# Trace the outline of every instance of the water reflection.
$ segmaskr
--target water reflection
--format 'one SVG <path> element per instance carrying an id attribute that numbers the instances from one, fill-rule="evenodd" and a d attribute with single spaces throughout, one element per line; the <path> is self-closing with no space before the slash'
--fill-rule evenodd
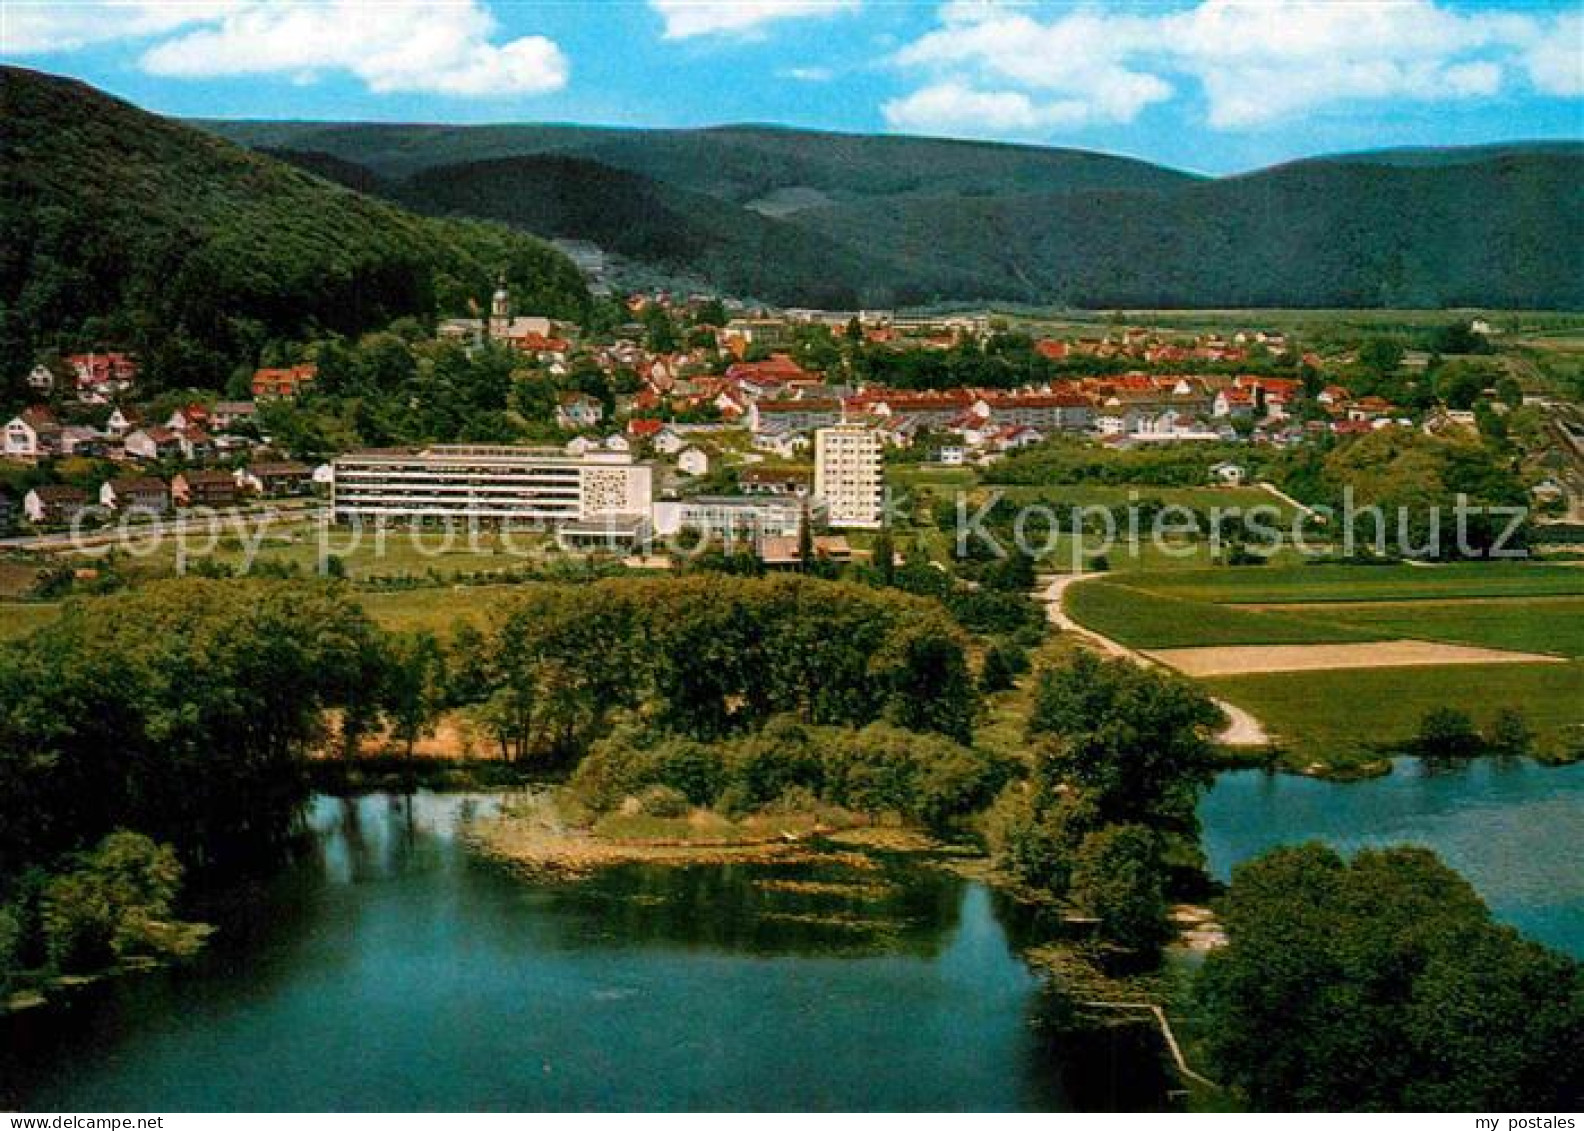
<path id="1" fill-rule="evenodd" d="M 497 796 L 316 798 L 307 818 L 314 849 L 268 884 L 233 892 L 213 910 L 224 931 L 194 967 L 112 984 L 61 1010 L 22 1016 L 2 1031 L 0 1102 L 82 1110 L 145 1109 L 1042 1109 L 1158 1105 L 1165 1086 L 1154 1044 L 1134 1033 L 1080 1036 L 1047 1023 L 1052 1007 L 1008 943 L 1008 910 L 982 886 L 897 858 L 860 870 L 821 862 L 771 867 L 621 868 L 580 883 L 531 884 L 469 854 L 458 839 L 465 822 L 498 806 Z"/>
<path id="2" fill-rule="evenodd" d="M 1584 869 L 1579 866 L 1580 845 L 1584 843 L 1584 764 L 1548 768 L 1523 759 L 1480 759 L 1455 763 L 1399 759 L 1391 776 L 1361 782 L 1339 783 L 1252 771 L 1222 774 L 1200 807 L 1205 846 L 1213 873 L 1225 880 L 1234 865 L 1275 845 L 1320 839 L 1346 850 L 1405 842 L 1427 845 L 1467 877 L 1499 918 L 1542 942 L 1584 957 Z"/>

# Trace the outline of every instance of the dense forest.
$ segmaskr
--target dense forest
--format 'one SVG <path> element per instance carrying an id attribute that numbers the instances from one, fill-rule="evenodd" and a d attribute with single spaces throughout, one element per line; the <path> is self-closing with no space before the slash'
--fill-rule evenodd
<path id="1" fill-rule="evenodd" d="M 138 110 L 82 84 L 14 68 L 0 68 L 0 272 L 0 363 L 12 382 L 43 353 L 110 346 L 134 349 L 159 387 L 219 387 L 235 365 L 254 365 L 267 342 L 323 331 L 350 334 L 384 326 L 396 317 L 467 313 L 471 302 L 485 302 L 503 270 L 523 308 L 560 317 L 581 318 L 589 301 L 581 277 L 569 261 L 539 241 L 496 225 L 424 219 L 191 128 Z"/>
<path id="2" fill-rule="evenodd" d="M 1562 143 L 1320 157 L 1239 176 L 1207 179 L 1131 160 L 1075 151 L 897 137 L 868 137 L 761 128 L 649 131 L 537 126 L 435 127 L 211 121 L 205 127 L 245 144 L 289 147 L 308 168 L 335 166 L 342 181 L 371 185 L 420 209 L 501 219 L 542 235 L 584 238 L 617 253 L 766 300 L 814 306 L 840 296 L 868 305 L 990 298 L 1088 307 L 1343 306 L 1571 308 L 1584 304 L 1584 250 L 1569 235 L 1584 222 L 1584 148 Z M 603 202 L 593 212 L 556 202 L 584 197 Z M 775 258 L 750 269 L 741 259 L 756 252 Z"/>

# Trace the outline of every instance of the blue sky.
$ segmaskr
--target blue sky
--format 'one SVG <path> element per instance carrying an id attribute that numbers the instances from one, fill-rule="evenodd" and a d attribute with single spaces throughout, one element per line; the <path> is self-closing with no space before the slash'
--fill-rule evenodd
<path id="1" fill-rule="evenodd" d="M 159 2 L 0 0 L 0 53 L 6 60 L 79 77 L 158 112 L 192 116 L 463 122 L 548 121 L 647 126 L 690 126 L 752 121 L 861 132 L 901 132 L 1075 146 L 1128 154 L 1207 172 L 1238 171 L 1308 154 L 1398 145 L 1461 144 L 1528 138 L 1584 139 L 1584 3 L 1462 3 L 1451 0 L 1189 0 L 1162 3 L 861 0 L 439 0 L 187 0 Z"/>

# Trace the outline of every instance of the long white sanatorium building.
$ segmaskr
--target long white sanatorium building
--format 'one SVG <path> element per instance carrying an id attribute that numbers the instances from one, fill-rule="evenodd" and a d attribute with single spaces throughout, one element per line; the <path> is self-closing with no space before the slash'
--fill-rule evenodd
<path id="1" fill-rule="evenodd" d="M 817 430 L 815 434 L 815 472 L 814 493 L 827 507 L 829 525 L 833 527 L 877 528 L 882 525 L 884 500 L 882 442 L 879 433 L 863 425 L 843 423 Z"/>
<path id="2" fill-rule="evenodd" d="M 425 522 L 468 521 L 533 526 L 556 526 L 599 519 L 648 522 L 652 507 L 653 467 L 634 460 L 630 453 L 595 451 L 573 456 L 558 448 L 475 445 L 435 445 L 419 450 L 368 451 L 339 456 L 333 463 L 331 507 L 335 522 Z"/>

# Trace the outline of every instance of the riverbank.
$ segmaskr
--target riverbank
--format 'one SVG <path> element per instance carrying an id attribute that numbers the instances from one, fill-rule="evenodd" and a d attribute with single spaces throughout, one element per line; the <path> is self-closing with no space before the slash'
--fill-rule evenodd
<path id="1" fill-rule="evenodd" d="M 169 925 L 171 936 L 170 948 L 166 953 L 155 955 L 127 955 L 102 968 L 81 972 L 59 973 L 41 970 L 23 971 L 12 974 L 10 991 L 0 995 L 0 1017 L 58 1004 L 87 989 L 107 981 L 166 969 L 195 957 L 216 931 L 214 924 L 182 922 Z"/>
<path id="2" fill-rule="evenodd" d="M 672 817 L 649 814 L 632 807 L 597 817 L 583 812 L 553 788 L 524 792 L 503 804 L 499 813 L 470 825 L 465 834 L 468 845 L 481 854 L 529 875 L 578 877 L 602 868 L 631 864 L 687 866 L 749 862 L 806 862 L 816 860 L 859 868 L 870 867 L 866 852 L 952 853 L 948 847 L 896 822 L 881 822 L 828 805 L 809 810 L 764 811 L 735 818 L 697 807 Z"/>

